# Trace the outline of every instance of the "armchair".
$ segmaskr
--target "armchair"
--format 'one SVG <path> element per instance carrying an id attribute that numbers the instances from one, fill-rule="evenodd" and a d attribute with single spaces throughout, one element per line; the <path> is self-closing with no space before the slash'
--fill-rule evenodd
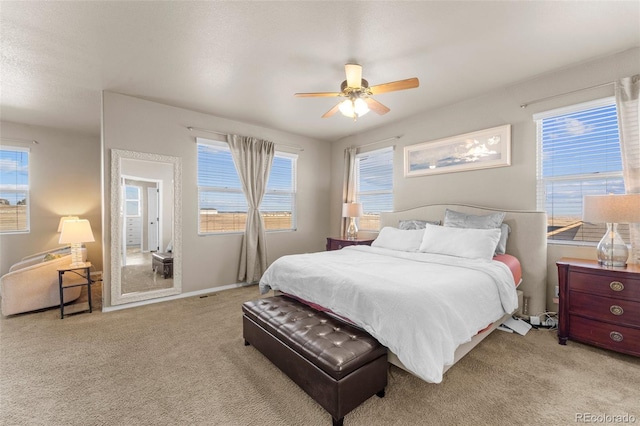
<path id="1" fill-rule="evenodd" d="M 0 307 L 2 315 L 6 316 L 60 305 L 60 300 L 57 269 L 69 265 L 71 261 L 70 247 L 63 247 L 25 257 L 10 268 L 9 272 L 0 278 Z M 81 287 L 74 287 L 63 290 L 65 303 L 75 300 L 80 296 Z M 65 283 L 75 282 L 76 278 L 71 276 L 67 279 L 65 275 Z M 86 249 L 82 249 L 83 260 L 86 260 Z M 77 277 L 79 283 L 83 278 Z"/>

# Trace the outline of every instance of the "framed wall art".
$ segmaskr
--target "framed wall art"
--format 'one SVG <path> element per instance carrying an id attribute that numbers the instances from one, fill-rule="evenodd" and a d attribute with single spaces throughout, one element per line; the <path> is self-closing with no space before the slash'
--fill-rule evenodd
<path id="1" fill-rule="evenodd" d="M 404 147 L 404 176 L 408 177 L 464 171 L 497 167 L 511 166 L 511 125 L 504 125 L 496 127 L 455 136 L 408 146 Z"/>

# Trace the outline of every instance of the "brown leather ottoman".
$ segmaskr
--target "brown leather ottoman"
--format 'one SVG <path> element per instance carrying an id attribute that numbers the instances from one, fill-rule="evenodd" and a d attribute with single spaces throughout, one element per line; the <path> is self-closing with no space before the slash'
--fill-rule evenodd
<path id="1" fill-rule="evenodd" d="M 162 271 L 163 278 L 173 278 L 173 257 L 172 253 L 153 252 L 152 255 L 152 271 Z"/>
<path id="2" fill-rule="evenodd" d="M 276 296 L 243 303 L 243 336 L 246 344 L 254 346 L 332 415 L 334 426 L 342 425 L 344 416 L 374 394 L 383 397 L 387 379 L 387 349 L 365 332 L 286 296 Z"/>

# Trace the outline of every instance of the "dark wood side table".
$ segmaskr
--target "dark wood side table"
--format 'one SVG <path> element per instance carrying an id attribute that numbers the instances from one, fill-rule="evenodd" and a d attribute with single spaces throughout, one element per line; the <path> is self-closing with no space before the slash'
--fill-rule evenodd
<path id="1" fill-rule="evenodd" d="M 610 268 L 600 266 L 597 261 L 579 259 L 563 258 L 557 262 L 559 281 L 559 314 L 558 335 L 559 343 L 564 345 L 569 339 L 640 357 L 640 265 L 629 265 L 625 268 Z"/>
<path id="2" fill-rule="evenodd" d="M 61 319 L 63 319 L 65 315 L 64 311 L 64 289 L 74 287 L 87 286 L 88 294 L 88 309 L 73 312 L 66 314 L 69 315 L 86 312 L 92 313 L 91 286 L 92 282 L 90 274 L 91 264 L 90 262 L 85 262 L 84 265 L 75 267 L 70 265 L 66 267 L 59 268 L 58 267 L 60 300 L 60 311 Z M 73 273 L 87 280 L 82 282 L 71 284 L 64 284 L 64 273 Z"/>
<path id="3" fill-rule="evenodd" d="M 344 247 L 354 245 L 370 245 L 375 240 L 373 239 L 358 238 L 354 240 L 347 239 L 346 237 L 327 237 L 326 251 L 337 250 L 341 249 Z"/>

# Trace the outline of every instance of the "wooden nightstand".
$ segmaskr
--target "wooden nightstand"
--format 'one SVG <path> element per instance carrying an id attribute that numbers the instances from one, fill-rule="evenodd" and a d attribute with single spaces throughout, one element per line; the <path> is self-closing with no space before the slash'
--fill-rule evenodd
<path id="1" fill-rule="evenodd" d="M 557 262 L 559 278 L 559 316 L 558 335 L 559 343 L 564 345 L 569 339 L 640 357 L 640 265 L 629 265 L 625 268 L 606 268 L 599 265 L 597 261 L 563 258 Z"/>
<path id="2" fill-rule="evenodd" d="M 327 237 L 326 251 L 337 250 L 341 249 L 344 247 L 354 245 L 370 245 L 375 239 L 370 239 L 358 238 L 354 240 L 350 240 L 346 238 L 338 237 Z"/>

